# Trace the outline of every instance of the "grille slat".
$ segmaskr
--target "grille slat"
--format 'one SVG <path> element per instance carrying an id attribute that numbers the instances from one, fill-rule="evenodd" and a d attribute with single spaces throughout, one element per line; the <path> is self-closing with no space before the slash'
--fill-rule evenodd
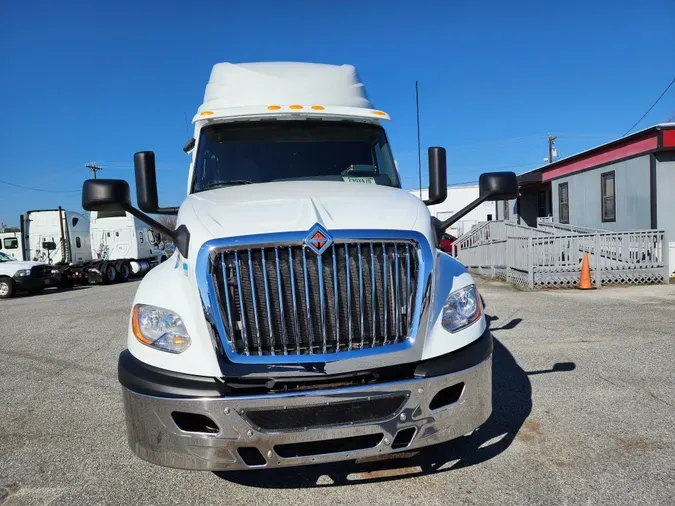
<path id="1" fill-rule="evenodd" d="M 238 314 L 241 328 L 240 329 L 241 339 L 243 343 L 245 355 L 249 355 L 250 353 L 248 342 L 248 334 L 245 314 L 246 310 L 243 300 L 243 294 L 240 270 L 239 251 L 234 251 L 234 259 L 236 272 L 238 305 Z"/>
<path id="2" fill-rule="evenodd" d="M 394 259 L 395 271 L 394 275 L 395 285 L 395 331 L 397 335 L 401 332 L 400 321 L 400 305 L 399 282 L 399 268 L 400 258 L 397 246 L 394 249 Z"/>
<path id="3" fill-rule="evenodd" d="M 257 345 L 258 355 L 262 355 L 262 345 L 258 312 L 258 305 L 254 273 L 251 250 L 249 248 L 248 253 L 248 266 L 250 281 L 250 286 L 253 314 L 253 323 L 252 327 L 256 337 Z"/>
<path id="4" fill-rule="evenodd" d="M 345 266 L 346 288 L 347 309 L 348 329 L 348 346 L 347 350 L 352 350 L 352 345 L 353 333 L 351 303 L 352 296 L 351 295 L 351 271 L 349 253 L 349 246 L 346 244 L 344 248 L 345 252 Z"/>
<path id="5" fill-rule="evenodd" d="M 362 241 L 354 243 L 334 243 L 320 256 L 301 244 L 279 247 L 267 246 L 226 250 L 217 253 L 213 265 L 221 314 L 226 320 L 224 327 L 231 349 L 238 354 L 263 356 L 328 354 L 380 347 L 399 343 L 409 337 L 412 328 L 414 300 L 418 281 L 417 244 L 411 241 L 385 242 Z"/>
<path id="6" fill-rule="evenodd" d="M 275 355 L 275 339 L 272 321 L 272 310 L 270 304 L 270 295 L 267 270 L 267 265 L 264 248 L 261 249 L 262 267 L 263 279 L 265 295 L 265 299 L 267 322 L 269 334 L 269 338 L 271 354 Z"/>
<path id="7" fill-rule="evenodd" d="M 275 247 L 275 263 L 279 304 L 281 335 L 282 346 L 284 355 L 288 355 L 287 335 L 284 305 L 284 296 L 279 258 L 279 249 Z"/>

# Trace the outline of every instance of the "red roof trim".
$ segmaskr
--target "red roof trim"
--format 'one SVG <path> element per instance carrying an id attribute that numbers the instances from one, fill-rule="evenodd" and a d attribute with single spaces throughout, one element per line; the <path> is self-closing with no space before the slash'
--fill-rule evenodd
<path id="1" fill-rule="evenodd" d="M 675 129 L 664 129 L 663 132 L 663 142 L 662 147 L 675 147 Z"/>
<path id="2" fill-rule="evenodd" d="M 603 149 L 591 155 L 581 157 L 577 160 L 563 161 L 557 163 L 550 169 L 542 168 L 542 180 L 547 181 L 581 171 L 590 168 L 641 154 L 657 149 L 658 143 L 658 130 L 654 132 L 640 139 L 630 140 L 625 143 Z M 664 131 L 664 146 L 665 144 L 665 133 L 675 132 L 675 130 Z"/>

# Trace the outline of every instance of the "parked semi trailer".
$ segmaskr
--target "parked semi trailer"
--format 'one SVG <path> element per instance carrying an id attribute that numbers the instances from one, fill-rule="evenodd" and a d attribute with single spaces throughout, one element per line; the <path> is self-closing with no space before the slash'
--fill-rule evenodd
<path id="1" fill-rule="evenodd" d="M 154 247 L 155 241 L 151 230 L 144 224 L 128 220 L 133 216 L 99 216 L 94 213 L 93 223 L 88 215 L 60 208 L 28 211 L 20 216 L 20 232 L 13 237 L 3 238 L 3 245 L 8 243 L 13 247 L 14 257 L 18 260 L 41 262 L 52 266 L 52 272 L 57 286 L 65 287 L 92 282 L 97 283 L 109 283 L 126 280 L 134 276 L 144 274 L 167 257 L 166 253 Z"/>
<path id="2" fill-rule="evenodd" d="M 429 147 L 429 198 L 423 202 L 403 189 L 383 124 L 390 116 L 372 106 L 353 67 L 302 63 L 219 64 L 214 65 L 202 104 L 194 118 L 194 140 L 185 147 L 191 155 L 187 196 L 178 209 L 158 207 L 154 153 L 146 151 L 134 154 L 138 208 L 131 206 L 129 184 L 120 180 L 87 180 L 83 187 L 83 208 L 93 211 L 126 211 L 175 240 L 177 252 L 171 258 L 148 273 L 138 287 L 129 320 L 127 348 L 119 357 L 118 374 L 122 387 L 130 447 L 138 456 L 156 464 L 187 469 L 216 470 L 270 468 L 379 456 L 442 442 L 473 432 L 491 413 L 491 360 L 493 344 L 476 284 L 463 265 L 438 248 L 443 230 L 484 201 L 514 198 L 518 191 L 515 173 L 481 174 L 479 198 L 443 222 L 431 217 L 427 208 L 446 199 L 445 149 Z M 148 214 L 177 214 L 177 229 L 167 231 Z"/>

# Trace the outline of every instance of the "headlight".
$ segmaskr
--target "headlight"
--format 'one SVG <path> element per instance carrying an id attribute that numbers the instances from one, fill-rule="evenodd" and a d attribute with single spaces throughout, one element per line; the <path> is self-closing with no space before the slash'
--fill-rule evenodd
<path id="1" fill-rule="evenodd" d="M 475 285 L 469 285 L 450 294 L 445 301 L 442 312 L 442 325 L 448 332 L 455 332 L 466 327 L 479 320 L 481 313 L 481 300 Z"/>
<path id="2" fill-rule="evenodd" d="M 29 269 L 24 269 L 16 272 L 14 276 L 17 277 L 23 277 L 30 276 L 31 272 L 31 270 Z"/>
<path id="3" fill-rule="evenodd" d="M 149 305 L 138 304 L 133 308 L 132 321 L 132 330 L 137 340 L 146 345 L 172 353 L 182 353 L 190 346 L 191 340 L 180 316 L 173 312 L 166 309 Z"/>

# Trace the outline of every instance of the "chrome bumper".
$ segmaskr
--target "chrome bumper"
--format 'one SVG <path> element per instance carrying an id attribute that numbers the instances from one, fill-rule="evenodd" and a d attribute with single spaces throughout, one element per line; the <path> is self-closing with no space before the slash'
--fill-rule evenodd
<path id="1" fill-rule="evenodd" d="M 487 419 L 492 409 L 491 357 L 476 366 L 447 375 L 372 385 L 298 393 L 243 397 L 182 399 L 147 396 L 125 389 L 123 393 L 130 447 L 139 457 L 156 464 L 177 468 L 197 470 L 227 470 L 265 468 L 324 463 L 382 455 L 436 444 L 470 433 Z M 396 411 L 377 421 L 287 430 L 266 430 L 255 426 L 246 415 L 247 411 L 256 409 L 279 410 L 335 404 L 396 394 L 405 400 Z M 216 423 L 218 432 L 213 434 L 186 432 L 178 428 L 172 417 L 173 411 L 205 415 Z M 439 391 L 461 383 L 465 384 L 458 400 L 433 411 L 428 405 Z M 310 450 L 318 446 L 302 444 L 313 442 L 327 442 L 329 449 L 332 441 L 350 438 L 352 449 L 341 450 L 339 446 L 327 452 Z M 413 427 L 414 436 L 407 446 L 392 449 L 392 444 L 400 430 Z M 261 465 L 247 465 L 240 455 L 257 448 Z M 291 443 L 303 456 L 281 456 Z M 362 441 L 366 448 L 354 448 Z"/>

